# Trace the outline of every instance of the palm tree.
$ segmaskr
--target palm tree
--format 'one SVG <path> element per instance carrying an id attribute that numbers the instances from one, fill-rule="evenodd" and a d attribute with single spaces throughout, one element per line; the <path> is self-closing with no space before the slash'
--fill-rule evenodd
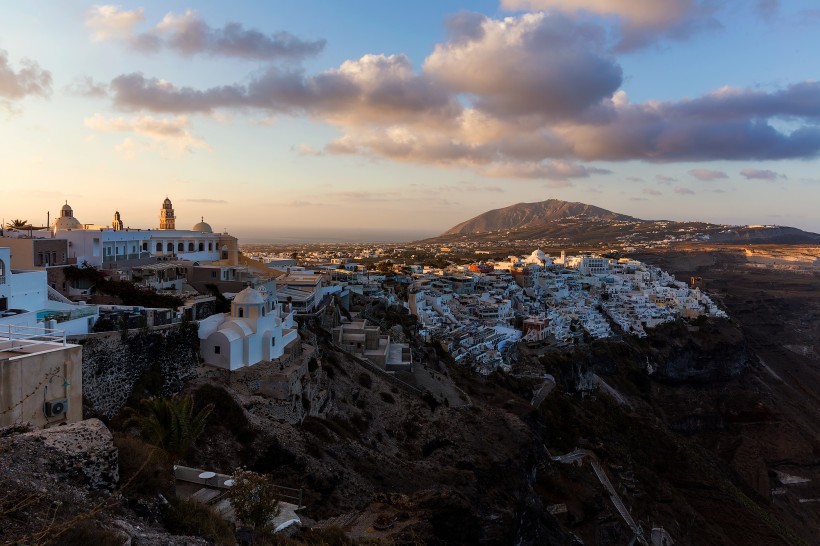
<path id="1" fill-rule="evenodd" d="M 166 453 L 170 464 L 174 465 L 181 459 L 194 444 L 197 438 L 203 431 L 208 417 L 214 409 L 214 404 L 209 404 L 203 408 L 194 416 L 193 411 L 194 405 L 193 396 L 189 394 L 181 397 L 146 399 L 140 400 L 145 413 L 136 412 L 132 409 L 126 422 L 126 426 L 135 425 L 158 447 Z"/>
<path id="2" fill-rule="evenodd" d="M 29 224 L 27 220 L 14 219 L 6 224 L 6 228 L 12 230 L 21 230 L 29 228 Z"/>

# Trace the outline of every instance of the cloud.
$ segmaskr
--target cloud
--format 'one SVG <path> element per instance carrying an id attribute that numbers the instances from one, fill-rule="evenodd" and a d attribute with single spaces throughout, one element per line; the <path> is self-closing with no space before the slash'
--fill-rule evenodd
<path id="1" fill-rule="evenodd" d="M 803 82 L 772 93 L 746 90 L 722 89 L 698 99 L 673 102 L 653 102 L 631 104 L 623 98 L 613 101 L 613 116 L 606 124 L 580 124 L 557 130 L 560 136 L 571 141 L 577 157 L 582 159 L 619 160 L 640 159 L 658 162 L 676 161 L 808 158 L 817 156 L 820 151 L 820 130 L 815 123 L 820 117 L 820 85 L 816 82 Z M 806 122 L 790 132 L 777 129 L 769 123 L 769 118 L 788 118 L 796 122 Z"/>
<path id="2" fill-rule="evenodd" d="M 20 60 L 21 68 L 15 71 L 10 64 L 7 51 L 0 49 L 0 104 L 9 105 L 11 101 L 19 100 L 27 96 L 35 96 L 48 97 L 51 93 L 52 78 L 50 72 L 41 68 L 36 62 L 26 59 Z"/>
<path id="3" fill-rule="evenodd" d="M 122 10 L 119 6 L 109 5 L 98 5 L 90 8 L 86 13 L 85 23 L 86 27 L 92 30 L 92 39 L 96 41 L 104 41 L 116 39 L 128 39 L 134 35 L 134 28 L 144 20 L 144 10 L 141 8 L 131 11 Z"/>
<path id="4" fill-rule="evenodd" d="M 652 188 L 643 188 L 642 193 L 647 195 L 658 196 L 663 195 L 662 192 Z"/>
<path id="5" fill-rule="evenodd" d="M 311 156 L 319 156 L 324 155 L 323 151 L 312 146 L 308 144 L 302 143 L 293 149 L 300 155 Z"/>
<path id="6" fill-rule="evenodd" d="M 677 186 L 674 190 L 675 194 L 686 195 L 694 195 L 695 193 L 694 191 L 688 188 Z"/>
<path id="7" fill-rule="evenodd" d="M 464 93 L 474 97 L 474 105 L 479 110 L 500 116 L 521 115 L 538 115 L 550 119 L 574 118 L 589 111 L 610 97 L 619 87 L 623 78 L 621 67 L 603 51 L 603 34 L 600 28 L 592 25 L 574 24 L 564 15 L 536 13 L 501 20 L 472 16 L 455 30 L 451 27 L 450 41 L 438 45 L 424 63 L 424 71 L 453 93 Z"/>
<path id="8" fill-rule="evenodd" d="M 660 38 L 686 39 L 694 32 L 702 28 L 720 26 L 713 16 L 714 10 L 711 2 L 704 0 L 666 0 L 662 2 L 655 0 L 501 0 L 502 8 L 510 10 L 556 10 L 568 13 L 584 12 L 599 16 L 616 18 L 620 24 L 620 36 L 615 48 L 623 52 L 647 46 Z"/>
<path id="9" fill-rule="evenodd" d="M 727 179 L 728 175 L 724 172 L 721 171 L 700 168 L 687 171 L 691 176 L 699 180 L 704 181 L 714 181 L 720 179 Z"/>
<path id="10" fill-rule="evenodd" d="M 205 55 L 269 61 L 274 60 L 297 61 L 319 54 L 327 44 L 325 40 L 305 41 L 283 30 L 269 35 L 254 29 L 247 29 L 237 22 L 228 22 L 221 28 L 210 27 L 194 10 L 188 10 L 181 14 L 167 13 L 155 27 L 146 32 L 138 33 L 135 28 L 145 20 L 143 8 L 127 12 L 116 5 L 93 6 L 86 14 L 86 26 L 93 31 L 92 38 L 96 41 L 122 41 L 134 49 L 147 52 L 154 52 L 164 48 L 175 51 L 185 56 Z"/>
<path id="11" fill-rule="evenodd" d="M 198 90 L 188 87 L 178 87 L 164 80 L 145 78 L 142 74 L 136 73 L 119 76 L 111 82 L 115 107 L 125 110 L 145 110 L 164 113 L 208 113 L 220 108 L 252 108 L 295 115 L 304 114 L 323 118 L 334 123 L 360 125 L 371 123 L 385 124 L 418 121 L 420 116 L 431 122 L 441 118 L 451 119 L 460 111 L 455 98 L 423 76 L 414 73 L 410 62 L 404 55 L 367 55 L 357 60 L 344 62 L 338 69 L 329 70 L 313 76 L 305 76 L 301 70 L 284 70 L 278 67 L 272 67 L 246 85 L 236 84 Z"/>
<path id="12" fill-rule="evenodd" d="M 563 181 L 573 178 L 586 178 L 593 174 L 610 174 L 608 170 L 591 168 L 570 162 L 555 161 L 553 162 L 529 163 L 492 163 L 481 171 L 483 175 L 500 178 L 521 178 L 544 179 L 558 181 Z"/>
<path id="13" fill-rule="evenodd" d="M 188 10 L 182 15 L 167 14 L 156 27 L 159 35 L 164 38 L 167 46 L 185 55 L 205 54 L 209 55 L 264 60 L 296 60 L 315 55 L 321 52 L 326 44 L 326 40 L 304 41 L 289 33 L 282 31 L 269 35 L 253 29 L 246 29 L 239 23 L 227 23 L 220 29 L 210 27 L 192 10 Z"/>
<path id="14" fill-rule="evenodd" d="M 761 180 L 774 181 L 780 179 L 786 179 L 786 176 L 775 172 L 770 170 L 765 170 L 751 169 L 744 169 L 739 173 L 748 180 L 756 179 Z"/>
<path id="15" fill-rule="evenodd" d="M 777 16 L 780 6 L 780 0 L 757 0 L 755 4 L 755 9 L 757 10 L 758 14 L 764 21 L 771 22 L 771 20 Z"/>
<path id="16" fill-rule="evenodd" d="M 108 97 L 108 85 L 103 83 L 95 82 L 90 76 L 83 76 L 75 79 L 66 89 L 69 93 L 90 98 L 104 98 Z"/>
<path id="17" fill-rule="evenodd" d="M 557 12 L 518 15 L 499 20 L 463 11 L 447 20 L 447 36 L 416 69 L 406 55 L 366 55 L 314 74 L 299 67 L 269 66 L 243 81 L 199 89 L 132 72 L 114 78 L 109 85 L 113 107 L 125 111 L 183 116 L 241 110 L 258 117 L 302 116 L 334 126 L 341 135 L 324 145 L 321 154 L 354 154 L 403 162 L 469 169 L 486 176 L 565 180 L 603 174 L 583 162 L 640 160 L 659 163 L 680 161 L 810 159 L 820 154 L 820 82 L 801 82 L 773 91 L 724 87 L 702 96 L 685 100 L 632 103 L 622 89 L 622 68 L 605 50 L 604 29 L 593 21 L 576 20 Z M 674 177 L 656 176 L 659 183 L 675 183 Z M 320 152 L 301 148 L 302 153 Z"/>
<path id="18" fill-rule="evenodd" d="M 665 184 L 669 184 L 677 181 L 677 179 L 673 177 L 671 177 L 664 175 L 659 174 L 655 176 L 655 180 L 660 183 Z"/>
<path id="19" fill-rule="evenodd" d="M 132 119 L 118 118 L 106 118 L 99 113 L 84 120 L 85 127 L 99 132 L 112 133 L 132 133 L 146 138 L 153 143 L 161 144 L 178 153 L 185 152 L 191 152 L 196 149 L 210 149 L 209 145 L 204 141 L 190 132 L 190 124 L 188 118 L 184 116 L 163 119 L 150 116 L 142 115 Z M 116 149 L 128 157 L 134 157 L 137 152 L 150 148 L 149 144 L 127 137 Z"/>

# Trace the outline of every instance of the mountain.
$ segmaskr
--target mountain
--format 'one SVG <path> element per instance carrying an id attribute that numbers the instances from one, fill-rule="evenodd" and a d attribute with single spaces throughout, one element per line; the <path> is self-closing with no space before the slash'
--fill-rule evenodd
<path id="1" fill-rule="evenodd" d="M 808 232 L 792 227 L 768 225 L 739 226 L 698 222 L 681 222 L 662 220 L 643 220 L 587 204 L 552 199 L 535 203 L 522 203 L 486 212 L 457 225 L 430 241 L 447 243 L 457 239 L 492 245 L 498 243 L 520 241 L 537 241 L 543 245 L 553 244 L 642 246 L 686 242 L 703 242 L 729 244 L 820 244 L 820 234 Z"/>
<path id="2" fill-rule="evenodd" d="M 443 235 L 452 235 L 471 234 L 536 226 L 556 220 L 568 218 L 581 218 L 593 220 L 624 221 L 637 221 L 638 219 L 591 205 L 577 202 L 571 202 L 555 199 L 550 199 L 545 201 L 533 203 L 521 203 L 483 213 L 471 219 L 461 223 L 446 231 Z"/>

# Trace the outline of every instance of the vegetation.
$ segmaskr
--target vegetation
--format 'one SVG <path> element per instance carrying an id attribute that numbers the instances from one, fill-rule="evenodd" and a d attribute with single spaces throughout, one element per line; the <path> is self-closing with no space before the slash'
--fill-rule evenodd
<path id="1" fill-rule="evenodd" d="M 97 282 L 94 286 L 98 292 L 114 296 L 120 299 L 123 305 L 134 306 L 140 306 L 150 308 L 175 308 L 180 307 L 184 303 L 182 299 L 176 296 L 159 294 L 151 290 L 144 289 L 139 287 L 131 281 L 117 280 L 117 281 L 105 279 Z"/>
<path id="2" fill-rule="evenodd" d="M 128 496 L 154 496 L 161 493 L 167 496 L 172 492 L 173 477 L 164 452 L 156 447 L 148 444 L 141 439 L 121 434 L 114 434 L 114 443 L 118 450 L 118 459 L 120 479 L 121 484 L 130 483 L 130 486 L 123 492 Z"/>
<path id="3" fill-rule="evenodd" d="M 215 298 L 215 313 L 226 313 L 230 312 L 231 308 L 230 302 L 221 292 L 216 284 L 209 283 L 204 286 Z"/>
<path id="4" fill-rule="evenodd" d="M 192 395 L 176 396 L 169 398 L 145 399 L 140 401 L 145 413 L 139 413 L 132 410 L 126 425 L 136 425 L 151 442 L 165 451 L 170 464 L 175 464 L 182 458 L 193 445 L 204 429 L 208 417 L 212 411 L 214 406 L 210 403 L 194 415 L 194 401 Z"/>
<path id="5" fill-rule="evenodd" d="M 104 527 L 98 522 L 87 520 L 83 520 L 74 525 L 61 534 L 54 540 L 49 543 L 55 546 L 74 546 L 80 544 L 92 544 L 95 546 L 122 546 L 124 537 L 123 534 Z"/>
<path id="6" fill-rule="evenodd" d="M 228 496 L 236 516 L 239 521 L 256 529 L 263 529 L 269 526 L 272 518 L 278 514 L 280 509 L 279 502 L 275 496 L 274 486 L 268 477 L 245 469 L 237 469 L 232 477 L 234 484 L 228 491 Z"/>
<path id="7" fill-rule="evenodd" d="M 169 498 L 170 505 L 165 518 L 164 524 L 167 530 L 174 534 L 203 537 L 217 545 L 234 545 L 236 542 L 232 528 L 225 520 L 208 505 L 192 500 L 176 497 Z"/>

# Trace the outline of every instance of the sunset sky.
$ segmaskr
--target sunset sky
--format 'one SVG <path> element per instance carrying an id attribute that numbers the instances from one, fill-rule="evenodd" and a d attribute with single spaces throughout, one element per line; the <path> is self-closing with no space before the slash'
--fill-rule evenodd
<path id="1" fill-rule="evenodd" d="M 179 227 L 188 228 L 203 216 L 216 230 L 226 229 L 244 242 L 310 239 L 406 240 L 434 235 L 487 209 L 554 198 L 584 202 L 641 218 L 791 225 L 820 233 L 820 5 L 814 0 L 546 0 L 351 2 L 302 0 L 298 2 L 147 2 L 113 5 L 66 2 L 4 2 L 0 7 L 0 217 L 42 224 L 67 200 L 82 223 L 108 224 L 118 209 L 127 227 L 156 228 L 162 199 L 172 198 Z"/>

